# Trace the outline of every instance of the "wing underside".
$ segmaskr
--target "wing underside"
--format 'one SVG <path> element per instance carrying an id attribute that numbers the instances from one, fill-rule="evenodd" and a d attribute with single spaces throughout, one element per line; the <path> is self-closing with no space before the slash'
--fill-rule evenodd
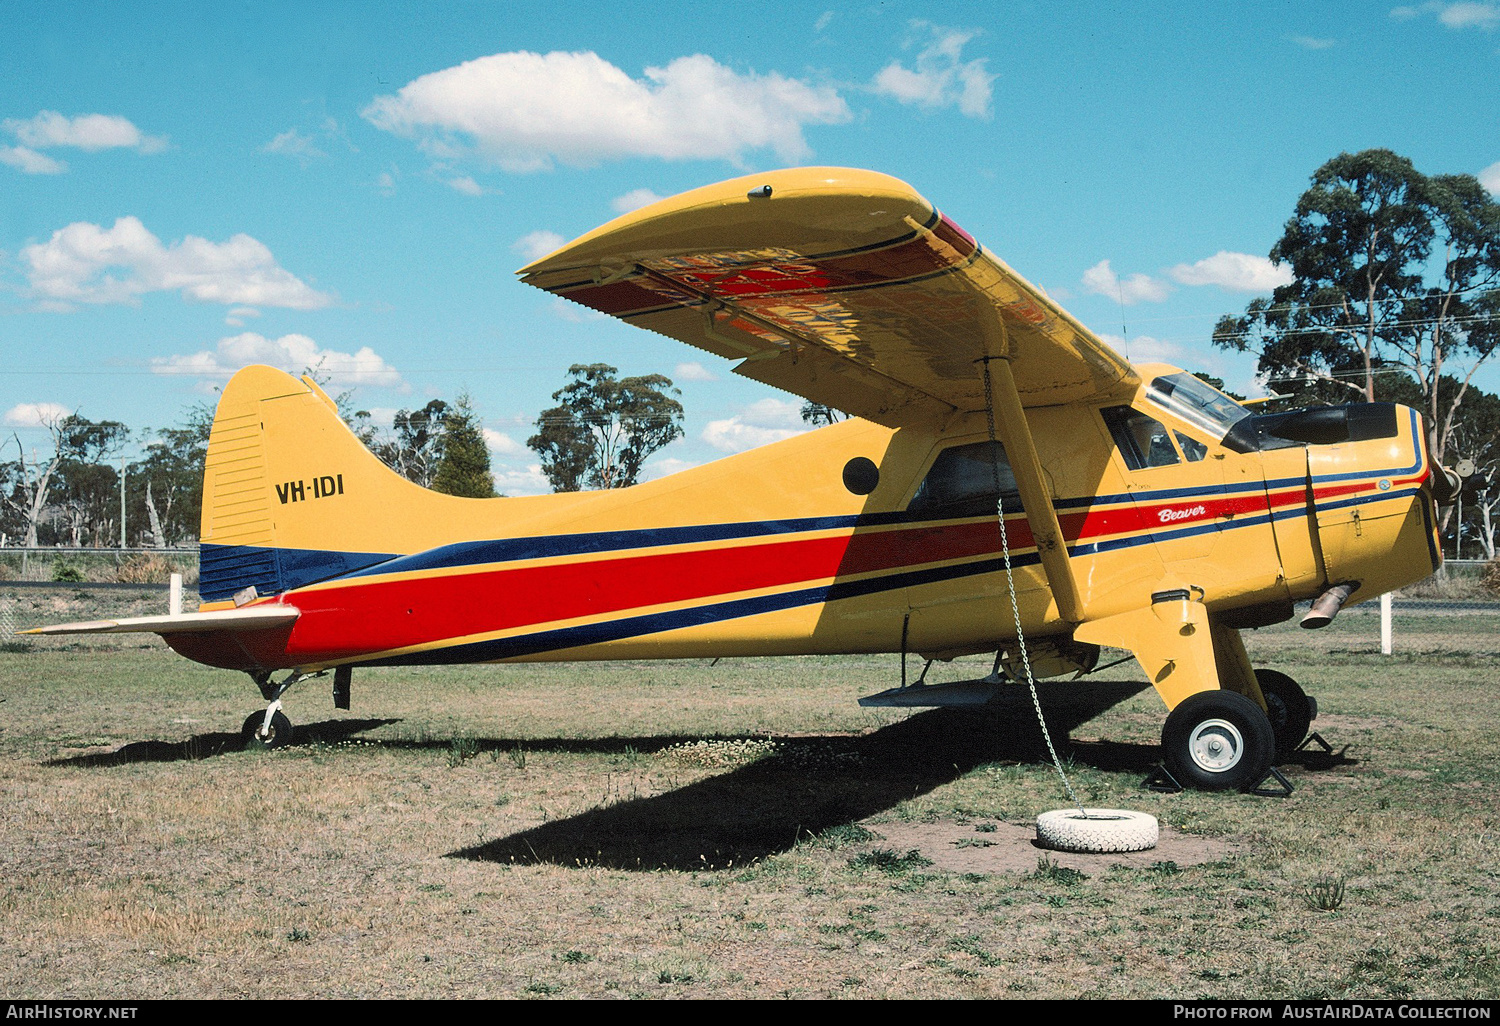
<path id="1" fill-rule="evenodd" d="M 890 426 L 984 408 L 980 361 L 987 356 L 1009 356 L 1022 402 L 1029 406 L 1060 404 L 1106 393 L 1135 378 L 1129 364 L 1037 289 L 980 246 L 905 183 L 874 172 L 814 168 L 775 172 L 715 185 L 654 204 L 592 232 L 520 272 L 526 283 L 724 357 L 741 360 L 735 372 L 807 398 Z"/>

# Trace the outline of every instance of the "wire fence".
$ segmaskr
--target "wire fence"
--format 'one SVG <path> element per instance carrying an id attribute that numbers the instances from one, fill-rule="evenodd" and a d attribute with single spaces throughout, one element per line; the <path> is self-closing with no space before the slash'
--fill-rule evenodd
<path id="1" fill-rule="evenodd" d="M 181 573 L 192 583 L 196 583 L 199 558 L 198 546 L 101 548 L 93 547 L 45 546 L 26 547 L 13 545 L 0 547 L 0 583 L 43 583 L 57 581 L 73 584 L 90 583 L 121 583 L 132 584 L 165 583 L 171 572 Z"/>

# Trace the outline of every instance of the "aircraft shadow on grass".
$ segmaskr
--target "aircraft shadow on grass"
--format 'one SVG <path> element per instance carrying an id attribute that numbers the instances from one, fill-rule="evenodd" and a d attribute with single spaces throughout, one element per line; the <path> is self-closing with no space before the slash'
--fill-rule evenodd
<path id="1" fill-rule="evenodd" d="M 782 739 L 775 755 L 657 796 L 626 800 L 448 854 L 475 861 L 592 866 L 630 870 L 733 868 L 791 849 L 802 838 L 873 815 L 953 781 L 985 763 L 1048 763 L 1050 758 L 1026 688 L 1015 685 L 982 710 L 934 709 L 863 736 L 809 736 Z M 1071 731 L 1150 686 L 1143 682 L 1074 682 L 1039 684 L 1043 713 L 1061 756 L 1072 763 L 1110 772 L 1148 774 L 1162 758 L 1159 744 L 1070 740 Z M 48 766 L 99 768 L 154 762 L 195 761 L 243 750 L 240 733 L 212 732 L 175 742 L 152 740 L 132 742 L 110 752 L 81 754 L 47 761 Z M 700 738 L 677 735 L 597 738 L 473 739 L 477 751 L 608 753 L 645 752 Z M 400 719 L 330 719 L 296 727 L 295 744 L 338 744 Z M 1356 763 L 1344 751 L 1303 750 L 1287 761 L 1312 772 Z M 368 742 L 386 748 L 434 749 L 451 747 L 451 741 L 376 740 Z"/>
<path id="2" fill-rule="evenodd" d="M 193 736 L 181 741 L 146 740 L 127 743 L 114 751 L 89 753 L 50 760 L 44 765 L 66 767 L 99 768 L 143 763 L 193 761 L 244 751 L 244 738 L 240 733 L 212 732 Z M 341 719 L 303 725 L 294 730 L 294 743 L 303 744 L 319 743 L 334 744 L 352 740 L 363 732 L 400 721 L 396 719 Z"/>
<path id="3" fill-rule="evenodd" d="M 862 737 L 784 738 L 776 755 L 660 795 L 623 801 L 450 853 L 450 857 L 502 863 L 543 863 L 636 870 L 733 868 L 791 849 L 799 839 L 879 813 L 961 777 L 979 765 L 995 762 L 1034 763 L 1051 761 L 1026 689 L 1017 685 L 982 711 L 938 709 L 921 713 Z M 1039 688 L 1045 719 L 1063 758 L 1108 771 L 1147 773 L 1160 757 L 1159 745 L 1114 742 L 1068 743 L 1068 732 L 1149 686 L 1143 682 L 1072 682 Z"/>

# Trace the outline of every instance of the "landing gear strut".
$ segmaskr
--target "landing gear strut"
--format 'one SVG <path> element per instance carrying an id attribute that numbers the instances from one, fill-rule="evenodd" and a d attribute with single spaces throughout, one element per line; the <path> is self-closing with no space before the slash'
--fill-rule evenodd
<path id="1" fill-rule="evenodd" d="M 264 711 L 252 713 L 244 722 L 241 735 L 246 749 L 256 748 L 269 749 L 282 747 L 290 743 L 293 731 L 292 724 L 281 708 L 281 696 L 294 684 L 308 677 L 318 675 L 292 671 L 280 682 L 271 681 L 269 672 L 251 674 L 268 705 Z"/>

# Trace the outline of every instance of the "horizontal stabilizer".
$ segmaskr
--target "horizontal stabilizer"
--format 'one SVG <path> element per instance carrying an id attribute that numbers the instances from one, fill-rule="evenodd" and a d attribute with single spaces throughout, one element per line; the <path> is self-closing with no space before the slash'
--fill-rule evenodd
<path id="1" fill-rule="evenodd" d="M 199 633 L 223 631 L 240 632 L 258 630 L 292 624 L 300 615 L 300 609 L 285 605 L 267 605 L 239 609 L 78 622 L 41 627 L 18 632 L 30 635 L 90 634 L 95 633 L 155 633 L 161 635 L 180 633 Z"/>

